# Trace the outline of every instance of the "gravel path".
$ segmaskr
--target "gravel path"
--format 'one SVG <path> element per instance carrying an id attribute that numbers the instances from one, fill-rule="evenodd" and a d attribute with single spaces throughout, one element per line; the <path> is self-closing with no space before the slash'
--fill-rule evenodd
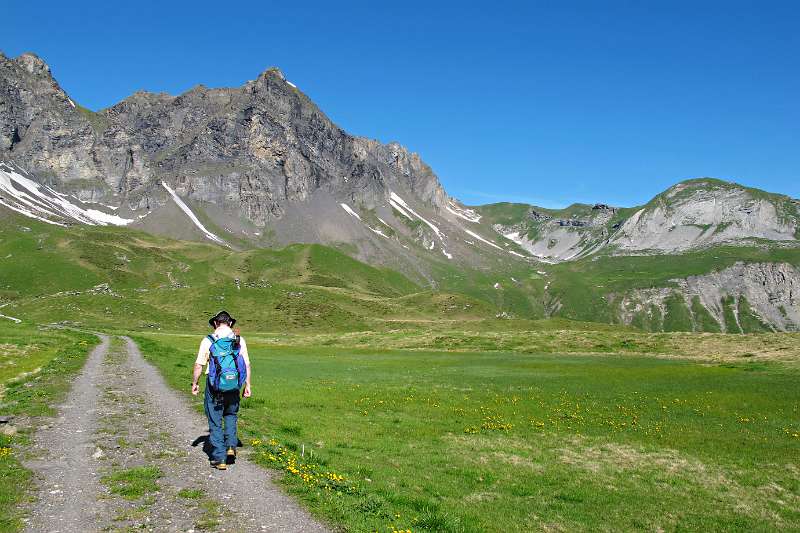
<path id="1" fill-rule="evenodd" d="M 28 523 L 27 531 L 69 532 L 76 531 L 89 531 L 95 518 L 95 503 L 100 490 L 96 471 L 97 465 L 92 462 L 93 439 L 97 424 L 96 407 L 102 363 L 109 347 L 109 338 L 101 335 L 101 344 L 93 349 L 82 371 L 75 380 L 65 404 L 60 407 L 58 417 L 51 425 L 40 428 L 35 435 L 33 447 L 39 457 L 25 465 L 43 478 L 39 499 Z"/>
<path id="2" fill-rule="evenodd" d="M 192 446 L 199 438 L 207 435 L 207 422 L 179 395 L 167 386 L 156 369 L 143 359 L 137 345 L 130 338 L 110 340 L 102 336 L 102 343 L 92 353 L 53 425 L 36 433 L 35 446 L 47 455 L 29 465 L 42 479 L 39 500 L 32 509 L 28 530 L 53 532 L 146 530 L 153 531 L 249 531 L 311 532 L 327 530 L 280 490 L 271 480 L 275 474 L 249 462 L 243 453 L 227 471 L 212 470 L 201 445 Z M 142 476 L 150 476 L 150 481 L 141 482 Z"/>

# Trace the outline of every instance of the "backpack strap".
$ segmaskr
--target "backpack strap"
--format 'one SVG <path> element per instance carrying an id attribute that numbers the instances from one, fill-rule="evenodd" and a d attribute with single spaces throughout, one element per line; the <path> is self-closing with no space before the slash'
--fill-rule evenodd
<path id="1" fill-rule="evenodd" d="M 206 338 L 212 343 L 209 347 L 209 353 L 212 357 L 213 359 L 213 348 L 216 344 L 218 340 L 213 337 L 214 336 L 209 334 Z"/>
<path id="2" fill-rule="evenodd" d="M 219 360 L 213 352 L 213 349 L 218 339 L 214 338 L 210 333 L 206 338 L 211 342 L 209 349 L 209 377 L 208 375 L 209 382 L 212 387 L 212 391 L 216 394 L 214 390 L 218 387 L 219 379 L 219 374 L 221 367 Z M 215 382 L 211 383 L 212 374 L 213 374 Z M 211 367 L 213 366 L 213 373 Z"/>

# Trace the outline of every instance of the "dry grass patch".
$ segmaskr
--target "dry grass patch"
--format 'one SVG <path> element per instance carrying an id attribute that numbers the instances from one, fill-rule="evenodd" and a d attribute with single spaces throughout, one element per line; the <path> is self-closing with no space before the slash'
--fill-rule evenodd
<path id="1" fill-rule="evenodd" d="M 268 345 L 303 346 L 331 346 L 410 350 L 445 350 L 453 352 L 512 352 L 536 354 L 639 355 L 712 361 L 775 361 L 800 363 L 800 333 L 774 333 L 738 334 L 674 332 L 676 333 L 654 333 L 631 331 L 601 331 L 564 329 L 536 331 L 445 331 L 415 330 L 299 335 L 288 334 L 254 336 L 253 341 Z"/>
<path id="2" fill-rule="evenodd" d="M 561 449 L 560 459 L 564 463 L 595 473 L 599 473 L 607 471 L 618 473 L 631 470 L 656 469 L 670 475 L 690 475 L 697 479 L 707 480 L 708 469 L 702 462 L 683 457 L 678 451 L 665 449 L 655 452 L 647 452 L 628 445 L 612 443 L 607 443 L 591 446 L 586 446 L 581 438 L 576 437 L 571 440 L 572 447 Z"/>
<path id="3" fill-rule="evenodd" d="M 535 461 L 531 456 L 538 453 L 536 448 L 522 439 L 500 435 L 495 436 L 469 435 L 460 436 L 450 435 L 446 439 L 451 454 L 470 464 L 477 464 L 490 466 L 500 464 L 531 471 L 543 471 L 543 466 Z"/>
<path id="4" fill-rule="evenodd" d="M 499 493 L 490 491 L 482 491 L 469 494 L 464 497 L 464 501 L 468 503 L 478 503 L 492 501 L 497 499 L 501 496 Z"/>
<path id="5" fill-rule="evenodd" d="M 608 443 L 589 445 L 581 437 L 573 437 L 570 441 L 570 446 L 559 450 L 560 462 L 591 473 L 595 479 L 603 479 L 612 486 L 622 478 L 640 477 L 649 478 L 655 474 L 660 491 L 686 491 L 690 486 L 693 493 L 703 490 L 712 494 L 731 511 L 768 521 L 777 525 L 784 522 L 776 511 L 770 508 L 775 506 L 799 508 L 800 498 L 775 482 L 759 487 L 744 486 L 732 478 L 735 473 L 725 471 L 722 467 L 707 464 L 670 449 L 650 451 L 624 444 Z"/>

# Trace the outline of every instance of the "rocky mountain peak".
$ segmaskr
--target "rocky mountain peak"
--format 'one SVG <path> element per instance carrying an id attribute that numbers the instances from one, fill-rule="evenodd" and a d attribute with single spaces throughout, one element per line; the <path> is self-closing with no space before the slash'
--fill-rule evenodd
<path id="1" fill-rule="evenodd" d="M 43 76 L 51 77 L 52 75 L 49 65 L 37 55 L 31 52 L 25 52 L 16 58 L 15 61 L 24 69 L 31 74 L 38 76 Z"/>
<path id="2" fill-rule="evenodd" d="M 668 198 L 674 197 L 685 191 L 703 190 L 706 191 L 743 188 L 735 183 L 711 177 L 699 177 L 681 181 L 670 187 L 662 193 L 663 197 Z"/>
<path id="3" fill-rule="evenodd" d="M 14 161 L 24 166 L 34 178 L 44 178 L 54 188 L 130 210 L 129 215 L 174 204 L 164 184 L 188 201 L 205 206 L 208 215 L 218 227 L 240 227 L 250 235 L 261 234 L 264 227 L 282 221 L 287 227 L 280 239 L 289 242 L 361 239 L 363 230 L 346 237 L 337 229 L 321 232 L 302 220 L 303 216 L 319 217 L 319 224 L 327 227 L 332 216 L 320 214 L 334 208 L 335 218 L 350 216 L 340 207 L 341 202 L 366 211 L 387 206 L 392 193 L 400 194 L 408 203 L 437 210 L 444 209 L 448 197 L 434 173 L 418 154 L 409 152 L 398 143 L 386 144 L 350 135 L 336 125 L 275 66 L 238 88 L 209 88 L 199 85 L 178 96 L 141 91 L 97 113 L 77 108 L 49 75 L 49 67 L 32 53 L 11 61 L 0 62 L 0 99 L 7 105 L 0 107 L 0 160 Z"/>
<path id="4" fill-rule="evenodd" d="M 271 66 L 263 71 L 259 76 L 259 78 L 274 77 L 282 81 L 286 80 L 285 76 L 281 69 L 275 66 Z"/>

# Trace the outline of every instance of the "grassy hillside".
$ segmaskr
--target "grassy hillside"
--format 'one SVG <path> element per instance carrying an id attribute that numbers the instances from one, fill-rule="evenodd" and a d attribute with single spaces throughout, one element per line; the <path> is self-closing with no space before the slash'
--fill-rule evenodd
<path id="1" fill-rule="evenodd" d="M 305 329 L 333 331 L 389 328 L 394 323 L 437 320 L 479 320 L 495 316 L 491 302 L 480 301 L 465 294 L 430 293 L 428 289 L 416 285 L 397 272 L 364 264 L 334 249 L 318 245 L 293 245 L 279 250 L 261 249 L 237 252 L 210 245 L 176 241 L 126 229 L 79 226 L 63 228 L 9 216 L 0 230 L 0 304 L 6 314 L 34 322 L 68 321 L 97 327 L 138 329 L 145 328 L 180 329 L 203 327 L 204 318 L 224 307 L 243 317 L 250 328 L 268 331 Z"/>
<path id="2" fill-rule="evenodd" d="M 491 225 L 498 224 L 505 227 L 515 226 L 521 228 L 521 233 L 531 241 L 535 241 L 546 237 L 545 227 L 550 221 L 537 217 L 546 217 L 550 219 L 568 221 L 573 220 L 592 221 L 600 215 L 600 210 L 594 209 L 593 205 L 576 203 L 562 209 L 555 209 L 543 208 L 526 204 L 502 202 L 474 207 Z M 610 233 L 634 213 L 639 208 L 618 208 L 608 219 L 586 227 L 574 227 L 569 229 L 583 234 L 587 246 L 600 242 L 604 237 L 604 231 Z"/>
<path id="3" fill-rule="evenodd" d="M 234 251 L 210 245 L 172 240 L 123 228 L 78 226 L 62 228 L 7 214 L 0 230 L 0 301 L 4 314 L 39 323 L 66 321 L 105 328 L 181 330 L 202 328 L 206 317 L 223 307 L 244 318 L 249 328 L 264 331 L 352 331 L 426 328 L 447 329 L 449 324 L 489 322 L 485 327 L 498 328 L 497 319 L 514 320 L 561 318 L 584 322 L 617 323 L 620 319 L 616 298 L 633 290 L 674 286 L 671 280 L 731 266 L 736 262 L 784 262 L 800 266 L 800 249 L 776 247 L 766 242 L 760 247 L 720 247 L 682 254 L 666 261 L 663 256 L 626 256 L 596 255 L 589 259 L 554 264 L 507 262 L 482 270 L 464 268 L 448 263 L 430 264 L 435 286 L 419 286 L 396 271 L 367 265 L 336 249 L 319 245 L 293 245 L 280 249 Z M 633 325 L 645 330 L 690 330 L 719 331 L 721 327 L 698 302 L 676 302 L 670 302 L 670 316 L 654 317 L 653 312 L 634 317 Z M 761 331 L 766 327 L 743 300 L 735 302 L 744 319 L 727 331 Z M 509 204 L 500 211 L 512 211 L 522 204 Z"/>

